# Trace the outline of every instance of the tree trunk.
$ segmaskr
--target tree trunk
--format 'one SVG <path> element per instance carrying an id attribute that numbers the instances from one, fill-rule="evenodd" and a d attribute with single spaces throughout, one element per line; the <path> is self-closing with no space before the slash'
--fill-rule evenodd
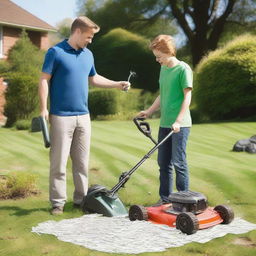
<path id="1" fill-rule="evenodd" d="M 217 0 L 191 0 L 193 1 L 185 0 L 181 1 L 175 0 L 168 0 L 169 4 L 172 10 L 173 15 L 186 35 L 188 40 L 191 47 L 191 51 L 193 66 L 196 66 L 207 52 L 210 50 L 216 50 L 222 31 L 223 33 L 224 26 L 229 15 L 232 13 L 234 4 L 238 0 L 228 0 L 227 4 L 222 14 L 217 16 L 218 11 L 219 13 L 219 6 L 221 1 Z M 187 17 L 190 17 L 190 21 L 189 23 Z"/>

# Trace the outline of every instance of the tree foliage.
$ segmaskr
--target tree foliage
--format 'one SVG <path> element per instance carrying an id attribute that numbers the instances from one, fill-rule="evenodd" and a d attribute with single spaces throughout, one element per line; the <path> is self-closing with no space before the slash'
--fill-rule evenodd
<path id="1" fill-rule="evenodd" d="M 211 50 L 215 50 L 218 46 L 219 41 L 222 37 L 224 32 L 236 30 L 235 25 L 231 26 L 230 24 L 235 24 L 240 27 L 239 32 L 243 31 L 254 30 L 256 18 L 256 0 L 162 0 L 160 1 L 154 0 L 87 0 L 89 1 L 78 0 L 81 12 L 95 19 L 102 27 L 104 31 L 108 31 L 112 28 L 119 27 L 145 35 L 147 35 L 147 31 L 144 30 L 145 24 L 149 24 L 150 28 L 149 33 L 151 37 L 157 34 L 174 34 L 174 31 L 166 30 L 164 24 L 169 24 L 175 19 L 179 26 L 183 31 L 188 41 L 194 67 L 200 62 L 201 58 Z M 168 20 L 170 21 L 165 23 L 162 22 Z M 155 28 L 151 25 L 155 23 Z M 156 25 L 159 21 L 161 24 Z"/>
<path id="2" fill-rule="evenodd" d="M 104 34 L 115 28 L 119 27 L 128 30 L 132 32 L 138 33 L 149 38 L 153 37 L 159 34 L 159 30 L 162 33 L 173 34 L 177 33 L 177 31 L 172 24 L 170 18 L 165 15 L 167 6 L 168 6 L 165 0 L 118 0 L 88 0 L 90 1 L 78 0 L 79 10 L 80 8 L 79 14 L 85 15 L 89 17 L 101 26 L 101 34 Z"/>

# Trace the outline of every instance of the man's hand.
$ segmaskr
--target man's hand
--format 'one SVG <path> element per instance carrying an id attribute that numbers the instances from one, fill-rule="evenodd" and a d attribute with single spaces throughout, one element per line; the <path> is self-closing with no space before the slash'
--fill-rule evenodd
<path id="1" fill-rule="evenodd" d="M 49 113 L 47 109 L 44 109 L 46 110 L 42 110 L 40 113 L 40 117 L 41 116 L 44 118 L 46 118 L 44 119 L 48 121 L 49 117 Z"/>
<path id="2" fill-rule="evenodd" d="M 119 84 L 119 88 L 124 91 L 128 91 L 130 88 L 130 84 L 131 86 L 130 82 L 124 81 L 120 81 Z"/>
<path id="3" fill-rule="evenodd" d="M 176 121 L 172 126 L 172 128 L 174 132 L 174 133 L 178 133 L 180 130 L 180 123 Z"/>

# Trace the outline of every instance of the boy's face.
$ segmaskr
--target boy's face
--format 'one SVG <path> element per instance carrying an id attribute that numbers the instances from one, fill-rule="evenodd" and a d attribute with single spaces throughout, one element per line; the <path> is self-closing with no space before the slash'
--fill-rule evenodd
<path id="1" fill-rule="evenodd" d="M 167 54 L 161 52 L 157 50 L 153 50 L 153 54 L 155 55 L 156 59 L 156 61 L 160 63 L 160 65 L 164 65 L 167 66 L 170 60 L 169 60 L 171 56 Z"/>

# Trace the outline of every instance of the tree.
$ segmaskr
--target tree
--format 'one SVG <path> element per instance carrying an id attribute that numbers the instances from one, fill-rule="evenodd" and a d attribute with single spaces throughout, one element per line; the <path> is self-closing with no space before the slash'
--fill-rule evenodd
<path id="1" fill-rule="evenodd" d="M 106 34 L 111 30 L 119 27 L 130 31 L 135 33 L 139 33 L 145 37 L 151 38 L 157 35 L 161 30 L 161 33 L 174 34 L 178 33 L 176 29 L 171 22 L 170 18 L 166 15 L 165 16 L 168 5 L 165 0 L 105 0 L 89 0 L 87 1 L 81 0 L 78 1 L 79 9 L 79 14 L 88 16 L 94 21 L 100 25 L 101 29 L 100 34 Z"/>
<path id="2" fill-rule="evenodd" d="M 248 27 L 252 30 L 255 26 L 256 10 L 256 0 L 163 0 L 159 1 L 153 0 L 92 0 L 88 0 L 87 5 L 83 4 L 84 8 L 85 13 L 89 15 L 95 15 L 95 18 L 100 17 L 106 7 L 109 6 L 108 16 L 101 16 L 105 19 L 99 19 L 99 25 L 103 23 L 103 28 L 108 24 L 109 20 L 114 21 L 127 30 L 132 30 L 137 21 L 143 26 L 146 24 L 151 24 L 162 19 L 168 19 L 172 22 L 174 18 L 184 32 L 188 41 L 192 58 L 193 65 L 196 66 L 204 55 L 208 53 L 208 51 L 215 50 L 218 46 L 219 41 L 223 33 L 233 28 L 233 26 L 227 27 L 227 24 L 238 24 L 242 31 L 246 31 Z M 166 33 L 162 26 L 158 26 L 158 33 Z M 142 27 L 138 26 L 136 32 L 143 33 Z M 79 0 L 80 4 L 86 2 L 83 0 Z"/>
<path id="3" fill-rule="evenodd" d="M 193 64 L 194 66 L 198 64 L 201 59 L 209 50 L 213 50 L 217 48 L 217 45 L 224 28 L 227 19 L 232 12 L 234 5 L 237 0 L 229 0 L 225 1 L 217 0 L 191 0 L 193 1 L 186 0 L 182 1 L 174 0 L 168 0 L 170 6 L 173 14 L 177 21 L 180 26 L 184 32 L 190 44 Z"/>
<path id="4" fill-rule="evenodd" d="M 73 22 L 73 20 L 69 18 L 66 18 L 64 19 L 57 24 L 58 31 L 57 35 L 60 39 L 64 39 L 69 38 L 71 30 L 70 30 L 72 22 Z"/>

